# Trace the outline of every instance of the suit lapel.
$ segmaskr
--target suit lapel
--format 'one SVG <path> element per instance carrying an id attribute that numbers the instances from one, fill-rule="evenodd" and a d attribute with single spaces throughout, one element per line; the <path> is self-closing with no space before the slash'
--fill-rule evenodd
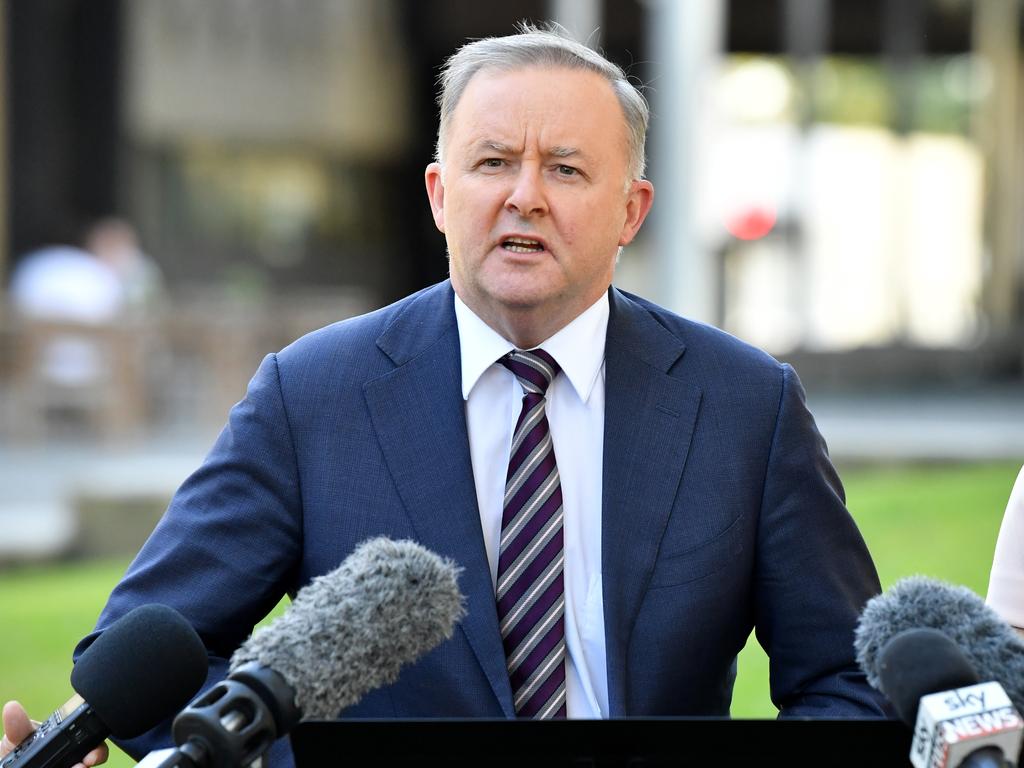
<path id="1" fill-rule="evenodd" d="M 701 399 L 701 390 L 694 381 L 667 374 L 684 353 L 685 345 L 640 306 L 613 288 L 610 292 L 611 308 L 606 346 L 606 391 L 603 483 L 602 556 L 605 628 L 610 716 L 626 716 L 626 652 L 635 619 L 645 593 L 680 480 Z"/>
<path id="2" fill-rule="evenodd" d="M 460 625 L 507 716 L 514 716 L 509 679 L 506 672 L 494 598 L 476 498 L 461 389 L 460 347 L 450 284 L 446 283 L 420 294 L 378 339 L 378 347 L 394 361 L 396 369 L 364 385 L 364 393 L 381 449 L 420 542 L 430 550 L 452 559 L 463 568 L 459 585 L 466 598 L 467 615 Z"/>

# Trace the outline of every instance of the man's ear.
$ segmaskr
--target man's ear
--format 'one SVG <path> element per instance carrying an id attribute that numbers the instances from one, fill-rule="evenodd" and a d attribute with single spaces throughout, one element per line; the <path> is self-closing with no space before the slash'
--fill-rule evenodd
<path id="1" fill-rule="evenodd" d="M 444 221 L 444 189 L 442 167 L 438 162 L 432 162 L 426 168 L 424 175 L 427 194 L 435 224 L 438 230 L 443 233 L 445 232 Z"/>
<path id="2" fill-rule="evenodd" d="M 632 241 L 653 205 L 654 189 L 650 181 L 643 179 L 633 181 L 627 198 L 626 215 L 620 236 L 619 245 L 623 247 Z"/>

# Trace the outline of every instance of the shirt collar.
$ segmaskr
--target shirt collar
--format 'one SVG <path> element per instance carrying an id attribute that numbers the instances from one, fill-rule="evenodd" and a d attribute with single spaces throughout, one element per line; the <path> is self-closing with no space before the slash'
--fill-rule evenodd
<path id="1" fill-rule="evenodd" d="M 605 291 L 598 300 L 566 326 L 539 345 L 556 359 L 581 401 L 586 402 L 589 398 L 604 361 L 605 344 L 609 314 L 609 296 Z M 455 294 L 455 309 L 460 341 L 463 398 L 467 399 L 482 374 L 501 357 L 514 349 L 514 345 L 485 323 Z"/>

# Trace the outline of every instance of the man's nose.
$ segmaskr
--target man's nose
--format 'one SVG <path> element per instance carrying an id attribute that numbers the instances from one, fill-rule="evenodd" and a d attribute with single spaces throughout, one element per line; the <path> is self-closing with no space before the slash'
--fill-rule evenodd
<path id="1" fill-rule="evenodd" d="M 540 169 L 529 164 L 523 164 L 515 178 L 514 185 L 507 198 L 505 204 L 506 209 L 523 217 L 546 214 L 548 208 L 543 181 Z"/>

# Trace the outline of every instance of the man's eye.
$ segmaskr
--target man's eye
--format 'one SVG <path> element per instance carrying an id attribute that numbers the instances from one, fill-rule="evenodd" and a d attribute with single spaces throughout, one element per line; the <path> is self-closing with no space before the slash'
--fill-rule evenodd
<path id="1" fill-rule="evenodd" d="M 497 158 L 486 158 L 482 163 L 483 167 L 493 168 L 497 168 L 501 167 L 504 163 L 503 159 Z"/>
<path id="2" fill-rule="evenodd" d="M 559 175 L 568 176 L 573 176 L 578 174 L 578 170 L 573 167 L 566 165 L 558 165 L 557 170 Z"/>

